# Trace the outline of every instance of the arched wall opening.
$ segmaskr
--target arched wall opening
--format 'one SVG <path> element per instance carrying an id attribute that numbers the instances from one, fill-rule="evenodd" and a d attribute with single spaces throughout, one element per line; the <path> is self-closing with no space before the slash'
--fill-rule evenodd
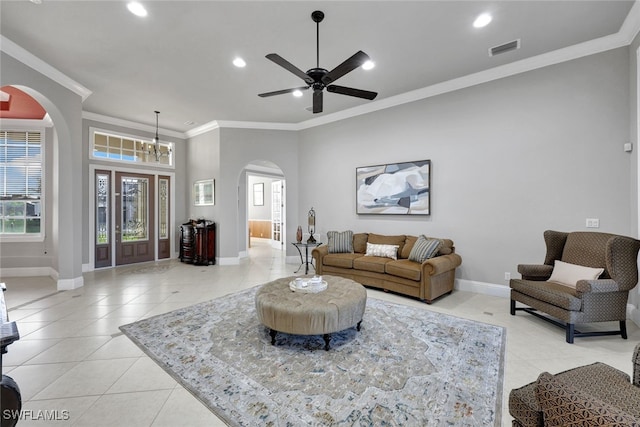
<path id="1" fill-rule="evenodd" d="M 287 219 L 286 215 L 287 205 L 286 178 L 282 169 L 276 164 L 267 160 L 257 159 L 249 162 L 244 166 L 238 182 L 239 188 L 244 188 L 244 196 L 240 200 L 244 200 L 245 208 L 240 211 L 244 214 L 244 220 L 239 222 L 239 237 L 240 247 L 246 247 L 246 256 L 250 256 L 249 248 L 257 242 L 267 244 L 272 248 L 279 251 L 286 251 L 287 237 L 286 239 Z"/>
<path id="2" fill-rule="evenodd" d="M 57 290 L 73 289 L 83 285 L 82 268 L 82 217 L 78 215 L 82 210 L 81 148 L 79 144 L 81 139 L 81 97 L 69 92 L 60 95 L 59 103 L 55 95 L 60 91 L 46 84 L 28 84 L 29 75 L 33 70 L 26 68 L 28 72 L 15 71 L 24 65 L 17 62 L 18 66 L 7 71 L 3 66 L 3 73 L 7 81 L 2 81 L 2 86 L 12 86 L 21 90 L 36 100 L 46 111 L 53 124 L 45 141 L 53 146 L 44 166 L 51 172 L 47 174 L 51 191 L 46 214 L 50 219 L 44 244 L 40 243 L 37 252 L 41 252 L 48 265 L 35 272 L 38 274 L 48 275 L 57 281 Z M 14 267 L 14 275 L 24 275 L 21 271 L 32 266 L 29 260 L 14 257 L 9 268 L 9 275 Z M 66 103 L 72 107 L 68 111 L 58 106 Z M 3 244 L 4 250 L 11 250 L 11 243 Z"/>

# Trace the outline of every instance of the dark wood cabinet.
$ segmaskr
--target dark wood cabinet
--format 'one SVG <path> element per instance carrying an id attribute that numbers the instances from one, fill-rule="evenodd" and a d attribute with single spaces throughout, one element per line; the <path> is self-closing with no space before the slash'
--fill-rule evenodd
<path id="1" fill-rule="evenodd" d="M 198 265 L 204 265 L 215 264 L 215 222 L 204 220 L 194 220 L 181 225 L 180 250 L 180 260 L 183 262 L 192 263 Z"/>

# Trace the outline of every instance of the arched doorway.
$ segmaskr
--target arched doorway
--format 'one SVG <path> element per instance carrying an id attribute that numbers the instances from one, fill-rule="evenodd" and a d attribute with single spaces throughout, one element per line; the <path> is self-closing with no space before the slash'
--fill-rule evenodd
<path id="1" fill-rule="evenodd" d="M 257 245 L 267 246 L 274 250 L 281 252 L 286 251 L 286 180 L 283 172 L 275 163 L 265 160 L 256 160 L 247 164 L 244 169 L 246 178 L 246 228 L 248 232 L 247 249 Z M 247 254 L 251 257 L 251 250 Z"/>
<path id="2" fill-rule="evenodd" d="M 59 110 L 55 103 L 44 94 L 37 90 L 25 85 L 11 84 L 2 87 L 20 90 L 35 100 L 46 112 L 46 119 L 49 123 L 45 128 L 45 142 L 43 163 L 44 191 L 48 195 L 43 210 L 46 222 L 45 240 L 34 242 L 3 242 L 4 250 L 15 255 L 2 266 L 10 271 L 13 266 L 23 264 L 22 258 L 29 258 L 28 264 L 38 272 L 47 266 L 50 270 L 50 276 L 56 278 L 58 290 L 74 289 L 83 285 L 82 270 L 82 234 L 76 223 L 82 220 L 72 213 L 82 212 L 82 198 L 76 195 L 82 194 L 81 165 L 81 149 L 73 149 L 75 143 L 80 143 L 80 132 L 71 132 L 70 123 L 76 123 L 70 118 L 71 112 Z M 34 265 L 34 261 L 43 265 L 38 271 L 39 265 Z M 81 105 L 78 101 L 78 118 Z M 33 253 L 39 253 L 40 257 L 34 257 Z M 27 124 L 34 119 L 26 119 Z M 10 251 L 5 245 L 11 245 Z M 38 249 L 32 250 L 33 244 Z M 60 248 L 70 248 L 61 251 Z M 20 255 L 26 251 L 27 255 Z"/>

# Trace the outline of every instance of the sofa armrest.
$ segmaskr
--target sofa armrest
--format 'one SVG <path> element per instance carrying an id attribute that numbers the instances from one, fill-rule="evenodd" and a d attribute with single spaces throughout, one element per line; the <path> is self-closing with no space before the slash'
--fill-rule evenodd
<path id="1" fill-rule="evenodd" d="M 460 256 L 455 253 L 446 255 L 442 255 L 432 258 L 426 260 L 421 264 L 421 268 L 424 275 L 437 275 L 454 269 L 461 265 L 462 260 Z"/>
<path id="2" fill-rule="evenodd" d="M 615 281 L 611 279 L 598 279 L 596 280 L 581 280 L 577 282 L 576 286 L 576 290 L 579 295 L 587 293 L 594 293 L 617 292 L 622 291 L 620 285 Z"/>
<path id="3" fill-rule="evenodd" d="M 315 272 L 320 275 L 323 274 L 323 257 L 328 254 L 328 245 L 324 244 L 316 247 L 312 250 L 312 256 L 315 263 Z"/>
<path id="4" fill-rule="evenodd" d="M 529 264 L 518 264 L 517 270 L 522 276 L 522 280 L 544 281 L 548 280 L 551 276 L 553 270 L 553 266 L 537 264 L 533 265 Z"/>

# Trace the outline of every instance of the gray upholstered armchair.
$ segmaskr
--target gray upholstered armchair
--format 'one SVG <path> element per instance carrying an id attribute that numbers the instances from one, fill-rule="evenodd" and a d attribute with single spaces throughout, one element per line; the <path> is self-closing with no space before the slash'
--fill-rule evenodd
<path id="1" fill-rule="evenodd" d="M 629 291 L 636 286 L 638 279 L 637 257 L 640 246 L 640 241 L 629 237 L 597 232 L 572 232 L 568 233 L 547 230 L 543 233 L 547 249 L 544 265 L 518 265 L 518 272 L 522 274 L 522 279 L 511 279 L 510 284 L 511 292 L 510 311 L 513 316 L 517 310 L 523 310 L 536 316 L 566 328 L 566 342 L 573 343 L 575 336 L 615 335 L 619 334 L 626 340 L 626 309 Z M 596 278 L 578 280 L 571 287 L 551 280 L 557 260 L 572 266 L 582 266 L 594 269 L 602 268 L 603 272 Z M 577 323 L 619 321 L 619 330 L 589 332 L 579 332 L 574 328 Z M 516 301 L 527 306 L 517 308 Z M 540 312 L 550 315 L 544 317 Z"/>

